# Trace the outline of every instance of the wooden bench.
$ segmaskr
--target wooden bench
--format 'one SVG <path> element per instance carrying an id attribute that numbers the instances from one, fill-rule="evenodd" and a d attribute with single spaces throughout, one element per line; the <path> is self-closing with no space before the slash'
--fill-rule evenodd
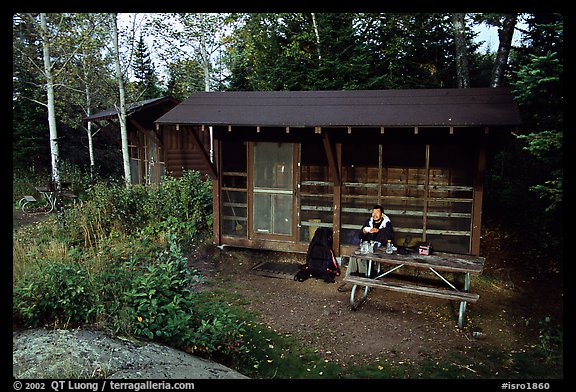
<path id="1" fill-rule="evenodd" d="M 366 299 L 371 288 L 380 288 L 393 291 L 439 298 L 451 300 L 460 301 L 458 321 L 458 327 L 463 328 L 465 311 L 467 302 L 476 302 L 480 299 L 478 294 L 470 292 L 470 274 L 480 274 L 483 269 L 485 259 L 479 256 L 461 255 L 446 253 L 436 253 L 432 255 L 421 255 L 413 253 L 405 255 L 395 254 L 389 255 L 381 252 L 374 254 L 362 254 L 356 251 L 350 258 L 362 262 L 363 259 L 367 264 L 367 275 L 374 277 L 360 276 L 352 276 L 349 267 L 343 281 L 353 285 L 350 296 L 350 302 L 352 310 L 357 310 Z M 445 283 L 448 287 L 433 287 L 387 279 L 395 271 L 404 266 L 408 266 L 432 271 L 441 282 Z M 441 272 L 450 272 L 464 275 L 464 287 L 460 289 L 442 275 Z M 391 268 L 380 274 L 380 268 L 383 264 Z M 374 274 L 372 269 L 373 265 L 379 271 Z"/>

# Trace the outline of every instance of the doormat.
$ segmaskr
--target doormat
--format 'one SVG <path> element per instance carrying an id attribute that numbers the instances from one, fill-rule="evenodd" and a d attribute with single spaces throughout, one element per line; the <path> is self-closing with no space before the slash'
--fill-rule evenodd
<path id="1" fill-rule="evenodd" d="M 299 271 L 299 265 L 297 264 L 281 262 L 275 262 L 265 261 L 255 265 L 255 266 L 251 268 L 251 272 L 258 275 L 279 278 L 289 279 L 293 279 L 294 275 Z"/>

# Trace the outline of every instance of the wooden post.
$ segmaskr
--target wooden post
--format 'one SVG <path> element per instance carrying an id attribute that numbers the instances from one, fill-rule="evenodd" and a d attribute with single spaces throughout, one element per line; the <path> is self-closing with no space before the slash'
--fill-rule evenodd
<path id="1" fill-rule="evenodd" d="M 429 169 L 430 149 L 430 145 L 426 143 L 425 158 L 425 175 L 424 198 L 423 210 L 422 235 L 422 241 L 426 241 L 427 214 L 428 208 L 429 191 L 430 175 Z"/>
<path id="2" fill-rule="evenodd" d="M 482 211 L 483 189 L 483 181 L 485 173 L 486 163 L 486 139 L 485 135 L 482 135 L 479 145 L 477 168 L 474 178 L 473 190 L 473 203 L 471 229 L 471 239 L 470 250 L 472 255 L 478 256 L 480 253 L 481 225 Z"/>
<path id="3" fill-rule="evenodd" d="M 331 139 L 328 132 L 324 132 L 323 137 L 323 143 L 327 158 L 330 169 L 332 169 L 333 173 L 333 177 L 334 185 L 340 186 L 341 179 L 340 178 L 340 168 L 337 162 L 336 155 L 334 151 Z"/>
<path id="4" fill-rule="evenodd" d="M 212 177 L 213 191 L 213 237 L 214 243 L 218 246 L 222 245 L 221 216 L 222 216 L 221 201 L 221 186 L 222 176 L 215 177 Z M 216 170 L 219 171 L 222 166 L 221 147 L 221 140 L 214 138 L 214 165 L 216 166 Z"/>
<path id="5" fill-rule="evenodd" d="M 341 228 L 341 180 L 338 184 L 334 183 L 333 206 L 333 249 L 336 256 L 340 256 Z M 341 173 L 342 154 L 342 144 L 337 142 L 336 147 L 336 162 L 338 171 Z"/>

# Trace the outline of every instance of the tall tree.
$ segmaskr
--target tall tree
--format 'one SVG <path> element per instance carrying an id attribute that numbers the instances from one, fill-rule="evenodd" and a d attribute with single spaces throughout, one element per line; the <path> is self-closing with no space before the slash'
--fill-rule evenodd
<path id="1" fill-rule="evenodd" d="M 203 91 L 210 91 L 218 72 L 214 59 L 215 54 L 222 48 L 222 42 L 226 34 L 226 27 L 230 21 L 228 14 L 202 13 L 174 13 L 172 14 L 151 14 L 146 25 L 146 31 L 154 38 L 153 47 L 157 55 L 166 65 L 182 59 L 194 60 L 201 65 L 204 79 L 203 86 Z"/>
<path id="2" fill-rule="evenodd" d="M 204 86 L 204 75 L 201 64 L 197 61 L 193 59 L 181 59 L 170 63 L 167 66 L 168 81 L 167 84 L 167 93 L 180 100 L 183 100 L 189 97 L 193 92 L 202 91 Z"/>
<path id="3" fill-rule="evenodd" d="M 161 58 L 170 58 L 172 63 L 175 59 L 194 59 L 202 65 L 204 79 L 204 91 L 212 91 L 212 81 L 217 74 L 213 61 L 213 56 L 221 47 L 227 21 L 227 14 L 203 13 L 193 14 L 183 13 L 165 14 L 153 16 L 149 26 L 153 27 L 151 31 L 160 39 L 155 41 L 157 45 L 156 50 Z M 210 138 L 210 150 L 209 154 L 211 161 L 213 158 L 213 129 L 209 126 Z"/>
<path id="4" fill-rule="evenodd" d="M 145 43 L 141 34 L 139 39 L 136 43 L 133 70 L 136 81 L 134 85 L 137 90 L 136 94 L 136 99 L 137 101 L 160 97 L 163 93 L 163 92 L 159 85 L 159 82 L 153 62 L 152 62 L 148 48 Z"/>
<path id="5" fill-rule="evenodd" d="M 59 166 L 60 162 L 58 140 L 58 134 L 56 124 L 56 119 L 54 99 L 54 79 L 52 71 L 52 62 L 50 54 L 50 42 L 51 38 L 48 30 L 45 13 L 40 13 L 40 34 L 43 51 L 43 55 L 44 75 L 46 79 L 46 87 L 49 129 L 50 133 L 50 147 L 51 155 L 52 179 L 56 184 L 58 190 L 61 190 L 61 182 Z"/>
<path id="6" fill-rule="evenodd" d="M 499 44 L 493 70 L 492 72 L 491 87 L 498 87 L 502 86 L 507 63 L 510 52 L 515 27 L 517 22 L 518 14 L 514 13 L 512 14 L 507 14 L 499 18 L 499 28 L 498 32 L 499 40 Z"/>
<path id="7" fill-rule="evenodd" d="M 12 120 L 13 142 L 12 146 L 13 156 L 13 167 L 35 173 L 39 168 L 50 168 L 50 154 L 48 140 L 47 110 L 45 103 L 45 93 L 42 87 L 44 83 L 42 73 L 30 59 L 41 58 L 42 49 L 35 31 L 25 20 L 21 15 L 14 15 L 13 26 L 13 101 Z"/>
<path id="8" fill-rule="evenodd" d="M 126 104 L 124 78 L 121 68 L 120 59 L 120 53 L 118 39 L 117 15 L 113 13 L 109 14 L 110 24 L 112 30 L 113 52 L 115 68 L 115 73 L 118 85 L 119 95 L 119 105 L 116 107 L 118 115 L 121 133 L 122 153 L 124 172 L 124 177 L 126 186 L 129 187 L 132 181 L 131 176 L 129 155 L 127 126 L 126 121 Z"/>
<path id="9" fill-rule="evenodd" d="M 470 87 L 470 82 L 467 51 L 465 21 L 465 13 L 454 13 L 452 16 L 452 20 L 454 31 L 455 52 L 456 68 L 456 75 L 459 88 L 466 88 Z"/>
<path id="10" fill-rule="evenodd" d="M 92 179 L 96 173 L 96 161 L 94 137 L 99 130 L 94 127 L 92 122 L 85 123 L 83 119 L 92 114 L 99 108 L 109 107 L 115 96 L 109 68 L 112 64 L 108 51 L 102 50 L 109 41 L 109 23 L 107 14 L 88 13 L 90 14 L 71 14 L 71 33 L 86 31 L 92 31 L 85 44 L 70 61 L 71 65 L 63 76 L 66 86 L 59 93 L 60 98 L 57 103 L 57 114 L 60 122 L 64 127 L 62 151 L 71 163 L 84 163 L 87 149 L 90 165 L 90 172 Z M 99 149 L 98 163 L 107 165 L 112 164 L 109 153 L 111 149 Z M 82 130 L 85 130 L 85 138 L 75 134 Z"/>

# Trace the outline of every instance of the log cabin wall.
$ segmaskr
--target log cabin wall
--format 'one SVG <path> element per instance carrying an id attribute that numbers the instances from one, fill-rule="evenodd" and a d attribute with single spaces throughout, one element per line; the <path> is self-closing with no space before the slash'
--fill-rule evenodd
<path id="1" fill-rule="evenodd" d="M 193 139 L 192 132 L 195 132 L 206 151 L 210 151 L 210 136 L 208 127 L 174 126 L 163 127 L 163 131 L 162 138 L 164 146 L 163 151 L 166 173 L 176 177 L 181 177 L 184 170 L 197 170 L 207 178 L 207 169 L 197 146 Z"/>
<path id="2" fill-rule="evenodd" d="M 231 127 L 219 129 L 215 134 L 220 146 L 219 155 L 221 174 L 218 183 L 220 205 L 214 216 L 219 218 L 219 228 L 222 244 L 281 250 L 305 252 L 316 227 L 331 227 L 334 231 L 336 254 L 352 250 L 358 245 L 358 230 L 369 216 L 373 205 L 380 203 L 392 221 L 398 245 L 414 245 L 421 241 L 430 241 L 434 249 L 458 253 L 479 254 L 479 239 L 480 215 L 473 210 L 481 208 L 482 185 L 478 172 L 485 133 L 485 128 L 440 128 L 356 129 L 332 128 L 319 129 L 307 128 L 283 130 L 271 128 Z M 267 241 L 256 238 L 250 233 L 252 196 L 250 190 L 250 144 L 271 140 L 277 143 L 295 143 L 298 151 L 295 196 L 296 235 L 293 240 L 284 241 L 276 239 Z M 331 133 L 341 184 L 335 184 L 334 169 L 329 165 L 322 133 Z"/>

